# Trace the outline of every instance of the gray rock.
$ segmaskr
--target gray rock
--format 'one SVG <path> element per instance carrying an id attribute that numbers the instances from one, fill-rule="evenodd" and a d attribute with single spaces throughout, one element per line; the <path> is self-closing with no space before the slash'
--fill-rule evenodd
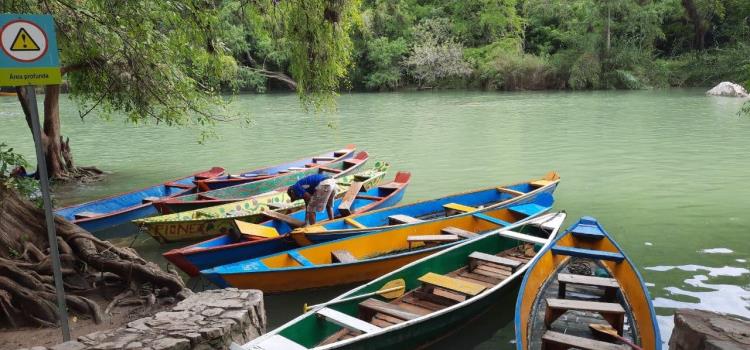
<path id="1" fill-rule="evenodd" d="M 748 93 L 741 85 L 730 82 L 721 82 L 713 88 L 706 92 L 707 95 L 713 96 L 736 97 L 748 97 Z"/>
<path id="2" fill-rule="evenodd" d="M 727 350 L 750 349 L 750 320 L 744 319 L 734 316 L 699 310 L 685 309 L 679 309 L 675 311 L 674 321 L 675 325 L 669 343 L 669 349 L 674 350 Z"/>
<path id="3" fill-rule="evenodd" d="M 82 350 L 86 348 L 86 345 L 82 343 L 75 341 L 69 341 L 56 345 L 49 349 L 52 350 Z"/>
<path id="4" fill-rule="evenodd" d="M 190 342 L 188 339 L 180 338 L 173 338 L 170 337 L 166 338 L 159 339 L 151 343 L 151 346 L 156 350 L 167 350 L 165 349 L 174 350 L 185 350 L 190 349 Z"/>

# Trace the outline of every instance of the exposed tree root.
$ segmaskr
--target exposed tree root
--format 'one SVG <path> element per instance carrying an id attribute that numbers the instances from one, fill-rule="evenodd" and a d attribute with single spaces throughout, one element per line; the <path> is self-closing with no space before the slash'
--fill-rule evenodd
<path id="1" fill-rule="evenodd" d="M 157 302 L 157 297 L 173 300 L 189 293 L 180 277 L 161 270 L 158 266 L 139 257 L 135 251 L 129 248 L 121 248 L 99 239 L 77 226 L 57 217 L 55 221 L 68 309 L 71 314 L 92 318 L 97 324 L 118 305 L 137 303 L 149 307 Z M 0 185 L 0 326 L 14 327 L 31 325 L 52 326 L 57 325 L 56 300 L 49 249 L 43 211 L 13 191 Z M 120 293 L 103 312 L 97 304 L 85 296 L 96 291 L 105 295 Z"/>

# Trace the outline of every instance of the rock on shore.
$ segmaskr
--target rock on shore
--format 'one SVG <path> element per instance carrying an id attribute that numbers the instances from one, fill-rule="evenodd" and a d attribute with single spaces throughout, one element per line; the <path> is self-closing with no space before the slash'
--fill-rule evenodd
<path id="1" fill-rule="evenodd" d="M 713 88 L 706 92 L 707 95 L 714 96 L 737 97 L 748 97 L 748 93 L 741 85 L 730 82 L 721 82 Z"/>
<path id="2" fill-rule="evenodd" d="M 687 309 L 677 309 L 674 315 L 674 328 L 669 343 L 669 350 L 731 350 L 750 349 L 750 320 L 707 311 Z"/>
<path id="3" fill-rule="evenodd" d="M 265 332 L 266 321 L 262 291 L 230 289 L 212 290 L 195 294 L 178 303 L 171 311 L 160 312 L 151 317 L 139 319 L 129 323 L 125 327 L 92 333 L 81 337 L 76 341 L 71 341 L 51 347 L 50 350 L 104 350 L 109 349 L 196 350 L 227 349 L 231 342 L 245 343 Z M 42 347 L 35 347 L 33 349 L 47 350 Z"/>

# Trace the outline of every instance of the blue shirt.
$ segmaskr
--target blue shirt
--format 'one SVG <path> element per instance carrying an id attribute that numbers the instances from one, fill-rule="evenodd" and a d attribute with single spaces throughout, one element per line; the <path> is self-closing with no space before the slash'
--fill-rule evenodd
<path id="1" fill-rule="evenodd" d="M 302 198 L 305 192 L 310 194 L 314 194 L 316 187 L 323 181 L 329 179 L 329 177 L 321 174 L 314 174 L 305 177 L 296 182 L 295 184 L 290 187 L 295 194 L 298 198 Z"/>

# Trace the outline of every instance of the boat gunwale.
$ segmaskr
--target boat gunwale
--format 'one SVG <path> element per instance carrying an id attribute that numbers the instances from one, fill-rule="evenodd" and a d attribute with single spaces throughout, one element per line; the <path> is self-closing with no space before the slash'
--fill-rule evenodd
<path id="1" fill-rule="evenodd" d="M 183 177 L 165 181 L 157 185 L 150 186 L 135 190 L 115 194 L 86 202 L 71 205 L 53 210 L 56 216 L 58 211 L 66 210 L 112 199 L 126 195 L 142 192 L 152 189 L 163 187 L 167 187 L 166 184 L 196 177 L 194 175 L 210 173 L 210 174 L 217 173 L 219 174 L 213 176 L 219 176 L 225 172 L 225 169 L 221 167 L 213 167 L 210 169 L 205 171 L 197 172 L 191 175 Z M 118 210 L 109 212 L 96 216 L 68 221 L 75 224 L 88 222 L 117 215 L 147 207 L 153 205 L 153 202 L 148 202 L 122 208 Z M 185 188 L 181 191 L 169 196 L 165 198 L 171 198 L 187 194 L 198 187 L 194 184 L 186 184 L 186 186 L 190 186 L 190 188 Z"/>
<path id="2" fill-rule="evenodd" d="M 326 164 L 339 162 L 353 156 L 357 149 L 355 144 L 347 144 L 345 147 L 337 150 L 332 150 L 304 157 L 291 161 L 280 163 L 275 165 L 262 167 L 258 168 L 241 170 L 240 173 L 254 172 L 278 167 L 282 167 L 286 165 L 300 162 L 309 159 L 311 160 L 316 157 L 321 157 L 329 153 L 334 154 L 337 152 L 346 150 L 345 154 L 334 159 L 320 164 L 315 167 L 319 167 Z M 209 179 L 197 181 L 194 181 L 195 185 L 200 188 L 199 182 L 204 184 L 225 182 L 229 182 L 233 179 L 225 178 L 227 179 Z M 268 177 L 259 178 L 256 180 L 263 180 L 280 175 L 282 175 L 278 172 L 274 174 L 264 174 Z M 236 180 L 248 180 L 250 179 L 242 177 Z"/>
<path id="3" fill-rule="evenodd" d="M 484 239 L 491 239 L 495 234 L 499 236 L 501 232 L 510 230 L 528 224 L 529 220 L 538 219 L 543 215 L 557 216 L 563 214 L 563 219 L 558 227 L 550 233 L 543 248 L 539 250 L 531 260 L 508 277 L 492 287 L 488 288 L 479 295 L 447 307 L 422 316 L 383 328 L 376 332 L 361 334 L 357 336 L 322 346 L 317 346 L 307 349 L 314 350 L 324 350 L 342 347 L 371 337 L 380 336 L 404 328 L 428 321 L 448 313 L 480 301 L 514 281 L 530 267 L 532 262 L 539 258 L 544 250 L 553 243 L 565 219 L 565 211 L 558 212 L 542 214 L 528 220 L 488 232 L 482 236 L 462 242 L 437 253 L 428 255 L 403 266 L 360 286 L 346 292 L 327 302 L 331 303 L 347 297 L 369 286 L 378 284 L 392 276 L 414 265 L 420 264 L 431 259 L 436 259 L 454 249 L 458 249 L 463 246 Z M 271 331 L 251 341 L 252 343 L 280 333 L 284 329 L 300 321 L 306 317 L 313 317 L 315 312 L 321 308 L 316 308 L 293 319 Z M 514 239 L 501 236 L 502 239 Z"/>

